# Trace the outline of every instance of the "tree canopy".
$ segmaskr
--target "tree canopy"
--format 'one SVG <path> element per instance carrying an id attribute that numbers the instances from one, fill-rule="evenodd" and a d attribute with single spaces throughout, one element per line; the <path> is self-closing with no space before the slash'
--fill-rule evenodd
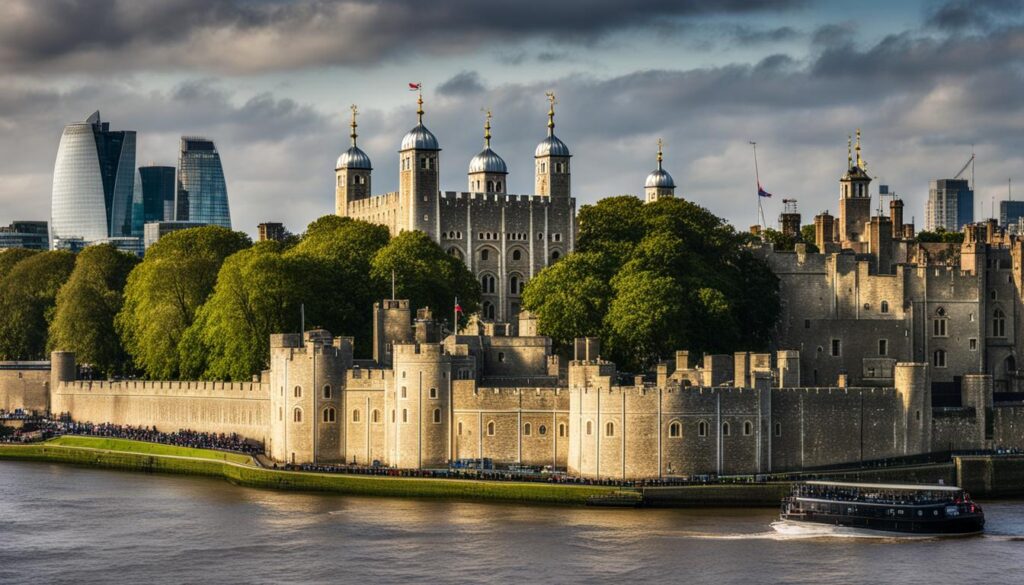
<path id="1" fill-rule="evenodd" d="M 251 241 L 245 234 L 217 226 L 204 226 L 174 232 L 163 237 L 148 249 L 144 260 L 129 275 L 124 293 L 124 304 L 116 319 L 116 326 L 136 367 L 152 378 L 173 379 L 179 375 L 180 365 L 178 346 L 186 330 L 192 325 L 199 309 L 213 290 L 222 264 L 228 256 L 251 245 Z"/>
<path id="2" fill-rule="evenodd" d="M 964 236 L 963 232 L 953 231 L 948 231 L 944 228 L 940 227 L 933 231 L 921 231 L 917 233 L 916 238 L 918 242 L 925 243 L 946 243 L 961 244 L 964 240 Z"/>
<path id="3" fill-rule="evenodd" d="M 75 263 L 75 255 L 65 251 L 49 251 L 23 255 L 21 260 L 14 264 L 0 282 L 0 359 L 10 360 L 43 359 L 46 351 L 48 326 L 53 317 L 58 291 L 71 274 Z"/>
<path id="4" fill-rule="evenodd" d="M 677 349 L 712 352 L 729 352 L 741 349 L 759 349 L 766 345 L 779 312 L 778 281 L 764 261 L 757 259 L 745 245 L 748 238 L 708 211 L 686 200 L 671 198 L 645 204 L 632 195 L 605 199 L 580 209 L 578 251 L 542 271 L 526 286 L 523 305 L 539 317 L 541 329 L 564 348 L 575 337 L 595 334 L 602 338 L 607 355 L 626 368 L 643 368 Z"/>
<path id="5" fill-rule="evenodd" d="M 121 308 L 123 300 L 123 290 L 129 273 L 139 261 L 136 256 L 119 251 L 111 245 L 89 246 L 77 255 L 73 272 L 57 293 L 54 317 L 49 326 L 48 349 L 74 351 L 80 363 L 92 365 L 100 374 L 124 373 L 128 357 L 114 328 L 114 319 Z"/>

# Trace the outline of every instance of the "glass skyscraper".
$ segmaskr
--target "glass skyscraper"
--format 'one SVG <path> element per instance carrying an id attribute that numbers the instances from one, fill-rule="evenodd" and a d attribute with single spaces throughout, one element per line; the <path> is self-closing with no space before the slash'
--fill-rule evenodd
<path id="1" fill-rule="evenodd" d="M 175 220 L 214 225 L 230 228 L 231 224 L 226 185 L 220 158 L 213 141 L 199 137 L 182 137 L 180 145 L 175 206 L 176 213 Z"/>
<path id="2" fill-rule="evenodd" d="M 141 238 L 144 234 L 144 223 L 173 220 L 174 216 L 175 182 L 175 167 L 151 165 L 139 167 L 136 177 L 135 192 L 133 207 L 133 235 Z"/>
<path id="3" fill-rule="evenodd" d="M 957 179 L 942 179 L 930 181 L 929 196 L 926 207 L 925 230 L 934 231 L 941 228 L 947 231 L 960 231 L 964 225 L 973 223 L 974 193 L 967 180 Z"/>
<path id="4" fill-rule="evenodd" d="M 136 144 L 135 131 L 110 131 L 108 123 L 102 122 L 98 110 L 84 122 L 65 125 L 60 141 L 54 169 L 50 224 L 55 248 L 63 240 L 81 240 L 88 243 L 114 237 L 133 236 L 133 202 Z"/>

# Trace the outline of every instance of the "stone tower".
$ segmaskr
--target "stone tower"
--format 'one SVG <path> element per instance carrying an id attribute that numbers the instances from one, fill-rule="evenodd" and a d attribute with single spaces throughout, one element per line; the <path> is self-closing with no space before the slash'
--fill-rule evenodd
<path id="1" fill-rule="evenodd" d="M 402 468 L 434 468 L 446 466 L 450 459 L 451 391 L 451 360 L 440 343 L 411 343 L 394 345 L 394 385 L 390 392 L 389 402 L 394 405 L 395 419 L 391 429 L 392 435 L 389 439 L 389 463 Z"/>
<path id="2" fill-rule="evenodd" d="M 548 115 L 548 133 L 546 138 L 539 143 L 535 151 L 535 193 L 539 195 L 567 199 L 571 194 L 570 173 L 570 161 L 571 155 L 567 146 L 554 133 L 554 112 L 555 96 L 550 91 L 547 95 L 550 105 Z"/>
<path id="3" fill-rule="evenodd" d="M 423 124 L 423 102 L 421 89 L 418 98 L 418 124 L 404 136 L 399 153 L 400 157 L 399 194 L 402 204 L 398 212 L 407 215 L 399 219 L 398 225 L 407 230 L 419 230 L 425 232 L 434 240 L 438 239 L 439 156 L 440 150 L 437 139 Z"/>
<path id="4" fill-rule="evenodd" d="M 669 198 L 675 196 L 675 187 L 673 179 L 669 173 L 662 168 L 663 154 L 663 143 L 660 138 L 658 141 L 657 168 L 648 175 L 645 182 L 645 203 L 651 203 L 662 198 Z"/>
<path id="5" fill-rule="evenodd" d="M 866 163 L 861 156 L 860 132 L 858 128 L 856 146 L 856 162 L 850 151 L 850 143 L 848 138 L 848 170 L 840 180 L 840 197 L 839 238 L 841 245 L 845 248 L 853 247 L 851 243 L 861 242 L 871 213 L 869 187 L 871 179 L 866 170 Z"/>
<path id="6" fill-rule="evenodd" d="M 471 159 L 468 170 L 468 180 L 469 192 L 480 193 L 506 193 L 507 181 L 507 167 L 503 159 L 490 148 L 491 132 L 491 112 L 487 110 L 484 130 L 484 149 Z"/>
<path id="7" fill-rule="evenodd" d="M 351 147 L 337 159 L 336 168 L 336 215 L 343 216 L 348 216 L 348 204 L 352 201 L 369 198 L 371 193 L 371 178 L 372 166 L 369 158 L 357 145 L 356 119 L 357 111 L 357 106 L 352 104 L 351 133 Z"/>

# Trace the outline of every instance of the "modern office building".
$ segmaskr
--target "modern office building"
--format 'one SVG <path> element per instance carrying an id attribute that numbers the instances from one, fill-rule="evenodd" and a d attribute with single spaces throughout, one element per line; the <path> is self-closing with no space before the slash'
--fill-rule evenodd
<path id="1" fill-rule="evenodd" d="M 86 244 L 112 237 L 132 237 L 132 210 L 135 168 L 136 136 L 135 131 L 111 131 L 108 122 L 101 122 L 100 114 L 97 110 L 86 121 L 65 126 L 58 149 L 54 170 L 51 206 L 51 227 L 54 245 L 60 241 L 82 241 Z"/>
<path id="2" fill-rule="evenodd" d="M 147 249 L 165 235 L 176 231 L 208 225 L 202 222 L 178 221 L 157 221 L 146 223 L 144 227 L 144 235 L 143 237 L 144 249 Z"/>
<path id="3" fill-rule="evenodd" d="M 1005 200 L 1000 202 L 999 211 L 999 219 L 1000 227 L 1005 228 L 1015 229 L 1021 218 L 1024 218 L 1024 201 Z"/>
<path id="4" fill-rule="evenodd" d="M 136 177 L 133 224 L 134 235 L 142 237 L 145 223 L 173 220 L 174 216 L 175 181 L 175 168 L 171 166 L 150 165 L 139 167 Z"/>
<path id="5" fill-rule="evenodd" d="M 22 248 L 38 250 L 47 250 L 49 246 L 49 238 L 48 223 L 44 221 L 14 221 L 7 227 L 0 226 L 0 249 L 13 248 Z"/>
<path id="6" fill-rule="evenodd" d="M 181 137 L 179 156 L 175 208 L 175 221 L 197 222 L 231 228 L 230 214 L 225 180 L 219 154 L 212 140 L 203 137 Z"/>
<path id="7" fill-rule="evenodd" d="M 282 223 L 274 222 L 266 222 L 258 224 L 258 235 L 259 241 L 282 241 L 290 235 Z"/>
<path id="8" fill-rule="evenodd" d="M 974 193 L 967 180 L 959 179 L 942 179 L 930 181 L 929 196 L 926 208 L 926 215 L 925 230 L 934 231 L 941 228 L 947 231 L 960 231 L 965 225 L 973 223 Z"/>

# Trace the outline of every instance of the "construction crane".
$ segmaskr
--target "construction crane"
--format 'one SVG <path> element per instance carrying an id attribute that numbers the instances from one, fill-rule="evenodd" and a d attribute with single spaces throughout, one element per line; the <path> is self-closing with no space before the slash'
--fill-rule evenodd
<path id="1" fill-rule="evenodd" d="M 974 172 L 975 154 L 972 152 L 971 156 L 959 171 L 954 175 L 953 179 L 955 180 L 960 179 L 962 175 L 966 172 L 968 168 L 971 168 L 971 189 L 974 185 Z"/>

